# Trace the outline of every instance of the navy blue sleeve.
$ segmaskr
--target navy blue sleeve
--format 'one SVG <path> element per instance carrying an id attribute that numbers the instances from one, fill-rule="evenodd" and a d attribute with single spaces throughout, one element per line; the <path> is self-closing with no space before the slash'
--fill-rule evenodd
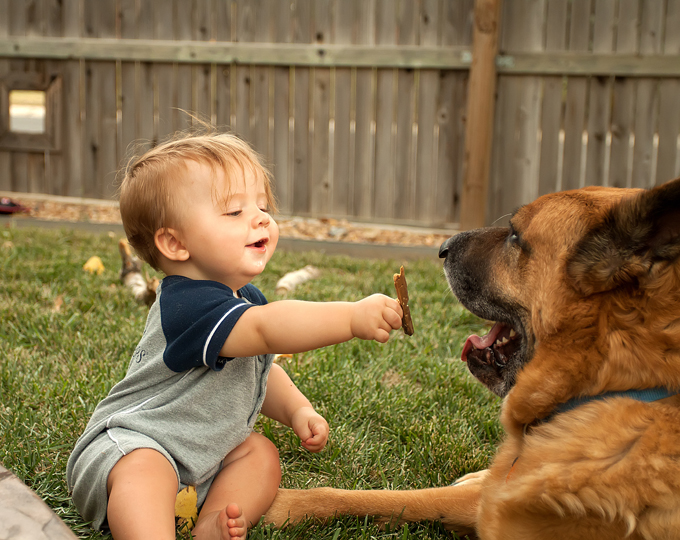
<path id="1" fill-rule="evenodd" d="M 221 370 L 229 359 L 219 356 L 221 349 L 234 326 L 241 316 L 248 308 L 266 303 L 266 299 L 256 287 L 249 285 L 239 291 L 241 298 L 236 298 L 231 289 L 217 282 L 192 280 L 174 276 L 163 280 L 160 297 L 161 323 L 167 344 L 164 354 L 164 361 L 168 368 L 176 372 L 185 371 L 194 367 L 206 366 L 217 371 Z"/>

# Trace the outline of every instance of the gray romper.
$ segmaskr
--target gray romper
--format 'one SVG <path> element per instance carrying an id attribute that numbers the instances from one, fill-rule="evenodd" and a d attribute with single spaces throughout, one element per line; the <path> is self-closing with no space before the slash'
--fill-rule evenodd
<path id="1" fill-rule="evenodd" d="M 240 298 L 235 297 L 231 289 L 217 282 L 193 280 L 178 276 L 167 276 L 160 284 L 156 301 L 150 309 L 143 336 L 134 352 L 126 375 L 97 406 L 84 432 L 78 440 L 67 464 L 67 482 L 75 504 L 82 516 L 98 530 L 105 522 L 108 498 L 107 481 L 110 471 L 121 457 L 140 447 L 155 449 L 167 458 L 177 473 L 180 489 L 188 485 L 196 486 L 201 506 L 224 457 L 249 437 L 264 401 L 268 374 L 274 355 L 227 359 L 218 355 L 234 325 L 247 308 L 267 303 L 263 294 L 251 284 L 238 291 Z"/>

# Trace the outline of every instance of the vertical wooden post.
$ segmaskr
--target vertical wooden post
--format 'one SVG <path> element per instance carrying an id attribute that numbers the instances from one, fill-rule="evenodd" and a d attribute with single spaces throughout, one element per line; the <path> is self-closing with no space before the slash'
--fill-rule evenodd
<path id="1" fill-rule="evenodd" d="M 496 81 L 496 66 L 495 62 L 498 49 L 498 40 L 501 0 L 475 0 L 474 9 L 473 54 L 468 87 L 468 100 L 466 124 L 464 177 L 463 191 L 461 199 L 460 228 L 464 230 L 481 227 L 485 225 L 494 117 Z"/>

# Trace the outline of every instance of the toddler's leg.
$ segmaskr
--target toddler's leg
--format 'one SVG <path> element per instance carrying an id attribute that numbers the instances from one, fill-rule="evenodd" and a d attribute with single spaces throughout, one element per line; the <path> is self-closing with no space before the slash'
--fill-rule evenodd
<path id="1" fill-rule="evenodd" d="M 259 522 L 275 498 L 281 478 L 281 472 L 278 451 L 271 441 L 258 433 L 252 433 L 245 441 L 226 456 L 222 469 L 215 478 L 210 488 L 193 532 L 195 538 L 202 540 L 213 540 L 245 539 L 248 527 Z"/>
<path id="2" fill-rule="evenodd" d="M 107 510 L 107 520 L 113 536 L 115 540 L 144 539 L 175 539 L 174 507 L 178 486 L 177 476 L 171 464 L 161 453 L 151 449 L 138 449 L 121 458 L 110 472 L 107 485 L 109 494 L 109 500 Z"/>

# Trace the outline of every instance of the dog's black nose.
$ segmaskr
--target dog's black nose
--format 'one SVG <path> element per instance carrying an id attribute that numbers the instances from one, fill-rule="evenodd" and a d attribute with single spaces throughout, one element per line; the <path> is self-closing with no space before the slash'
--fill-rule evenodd
<path id="1" fill-rule="evenodd" d="M 439 250 L 439 258 L 446 258 L 447 254 L 448 254 L 449 246 L 452 240 L 453 240 L 453 236 L 442 243 Z"/>

